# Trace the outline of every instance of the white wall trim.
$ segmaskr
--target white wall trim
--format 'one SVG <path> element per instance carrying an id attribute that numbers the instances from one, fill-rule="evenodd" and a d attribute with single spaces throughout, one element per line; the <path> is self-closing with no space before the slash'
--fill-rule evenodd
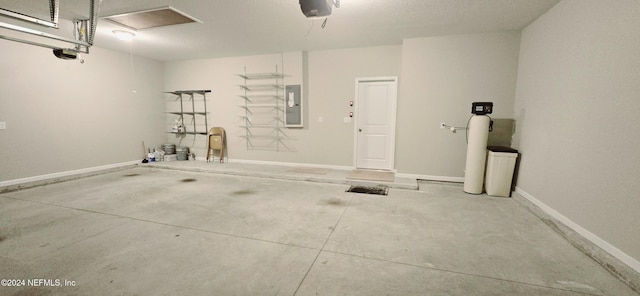
<path id="1" fill-rule="evenodd" d="M 579 234 L 586 239 L 602 249 L 611 255 L 624 263 L 636 271 L 640 273 L 640 261 L 639 261 L 620 250 L 606 241 L 582 227 L 565 216 L 555 210 L 525 191 L 518 187 L 516 187 L 516 192 L 529 201 L 541 209 L 545 213 L 554 218 Z"/>
<path id="2" fill-rule="evenodd" d="M 60 172 L 49 174 L 29 177 L 4 181 L 0 182 L 0 188 L 28 183 L 37 182 L 53 179 L 60 178 L 89 173 L 93 173 L 95 172 L 137 164 L 141 161 L 136 160 L 135 161 L 131 161 L 119 163 L 81 169 L 69 171 Z"/>
<path id="3" fill-rule="evenodd" d="M 396 177 L 403 178 L 415 179 L 420 180 L 438 181 L 447 182 L 455 182 L 460 183 L 464 182 L 464 177 L 439 176 L 429 175 L 412 174 L 402 173 L 398 173 L 397 172 Z"/>
<path id="4" fill-rule="evenodd" d="M 353 170 L 355 167 L 347 166 L 328 165 L 320 164 L 298 163 L 267 161 L 254 160 L 232 159 L 228 159 L 227 162 L 238 163 L 256 164 L 267 165 L 285 166 L 294 167 L 305 167 L 322 168 L 338 170 Z"/>

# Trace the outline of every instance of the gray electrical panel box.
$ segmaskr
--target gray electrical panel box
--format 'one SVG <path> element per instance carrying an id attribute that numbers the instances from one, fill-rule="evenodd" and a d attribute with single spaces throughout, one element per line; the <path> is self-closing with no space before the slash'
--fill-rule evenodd
<path id="1" fill-rule="evenodd" d="M 302 109 L 301 86 L 299 85 L 287 85 L 285 89 L 285 127 L 303 127 L 302 114 Z"/>

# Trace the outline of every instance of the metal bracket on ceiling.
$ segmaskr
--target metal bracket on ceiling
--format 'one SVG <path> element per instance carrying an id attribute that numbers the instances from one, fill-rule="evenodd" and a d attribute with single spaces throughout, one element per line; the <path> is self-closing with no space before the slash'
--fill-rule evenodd
<path id="1" fill-rule="evenodd" d="M 0 15 L 8 16 L 9 17 L 32 23 L 43 26 L 54 28 L 58 29 L 59 23 L 59 0 L 49 0 L 49 10 L 50 20 L 43 19 L 35 16 L 28 15 L 24 12 L 20 12 L 0 7 Z"/>
<path id="2" fill-rule="evenodd" d="M 54 55 L 59 58 L 66 59 L 76 59 L 79 53 L 89 53 L 89 49 L 93 44 L 97 23 L 100 5 L 103 0 L 88 0 L 90 5 L 89 10 L 89 19 L 79 20 L 74 20 L 74 39 L 44 32 L 25 27 L 8 23 L 0 22 L 0 28 L 6 29 L 29 35 L 32 35 L 46 39 L 50 39 L 66 43 L 72 44 L 75 48 L 64 48 L 60 46 L 49 44 L 45 42 L 35 41 L 24 38 L 17 37 L 0 34 L 0 39 L 8 40 L 31 45 L 53 49 Z M 0 14 L 12 17 L 27 22 L 54 28 L 58 28 L 58 17 L 59 11 L 58 0 L 50 0 L 49 4 L 51 18 L 51 22 L 4 9 L 0 9 Z"/>

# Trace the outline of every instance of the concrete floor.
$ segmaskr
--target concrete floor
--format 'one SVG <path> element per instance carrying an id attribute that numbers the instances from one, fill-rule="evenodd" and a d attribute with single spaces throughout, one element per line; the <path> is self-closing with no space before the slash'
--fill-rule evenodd
<path id="1" fill-rule="evenodd" d="M 595 262 L 578 250 L 513 199 L 466 195 L 460 185 L 421 183 L 419 190 L 391 188 L 387 197 L 344 192 L 348 185 L 340 184 L 341 174 L 333 173 L 334 181 L 299 181 L 300 175 L 282 173 L 281 179 L 272 167 L 228 164 L 205 164 L 210 168 L 230 168 L 231 174 L 217 174 L 201 169 L 166 169 L 150 166 L 138 167 L 60 183 L 0 194 L 0 279 L 43 279 L 60 280 L 60 286 L 0 287 L 0 295 L 638 295 Z M 251 170 L 271 177 L 248 177 Z"/>

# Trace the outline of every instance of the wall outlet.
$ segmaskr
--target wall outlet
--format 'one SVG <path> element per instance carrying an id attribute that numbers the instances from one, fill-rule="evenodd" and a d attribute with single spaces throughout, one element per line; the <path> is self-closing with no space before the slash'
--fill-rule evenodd
<path id="1" fill-rule="evenodd" d="M 0 122 L 0 130 L 5 130 L 7 128 L 6 123 L 7 122 Z"/>
<path id="2" fill-rule="evenodd" d="M 446 124 L 443 122 L 441 122 L 440 125 L 440 129 L 445 129 L 446 128 Z"/>

